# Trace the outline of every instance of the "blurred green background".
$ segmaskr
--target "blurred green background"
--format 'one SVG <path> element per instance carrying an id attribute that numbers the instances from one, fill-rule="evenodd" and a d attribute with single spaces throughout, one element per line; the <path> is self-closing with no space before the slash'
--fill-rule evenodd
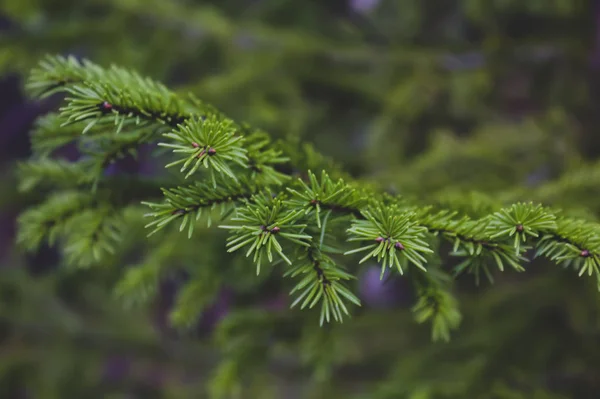
<path id="1" fill-rule="evenodd" d="M 166 322 L 176 283 L 161 281 L 157 296 L 146 306 L 127 310 L 111 293 L 120 274 L 118 268 L 65 271 L 59 254 L 50 247 L 28 255 L 14 244 L 16 216 L 39 197 L 19 194 L 13 172 L 17 161 L 29 156 L 29 132 L 36 117 L 56 107 L 54 101 L 35 102 L 23 97 L 22 86 L 28 72 L 46 53 L 73 54 L 106 66 L 115 63 L 161 81 L 180 93 L 190 91 L 234 117 L 264 129 L 277 137 L 293 136 L 310 143 L 358 177 L 375 180 L 399 194 L 486 211 L 492 199 L 503 202 L 534 199 L 597 220 L 600 213 L 600 134 L 600 1 L 589 0 L 105 0 L 0 0 L 0 398 L 213 398 L 232 364 L 220 361 L 233 339 L 247 342 L 244 360 L 247 374 L 238 398 L 378 398 L 551 399 L 600 398 L 600 296 L 592 283 L 543 262 L 534 262 L 525 274 L 497 276 L 496 283 L 475 285 L 472 276 L 460 277 L 458 287 L 464 322 L 450 343 L 431 343 L 428 326 L 417 325 L 410 314 L 410 288 L 399 279 L 382 286 L 367 267 L 359 285 L 367 308 L 347 323 L 320 329 L 290 314 L 277 298 L 257 303 L 253 312 L 234 313 L 215 323 L 237 304 L 228 302 L 226 294 L 203 315 L 206 326 L 194 334 L 180 334 Z M 216 237 L 211 262 L 228 262 Z M 149 160 L 140 169 L 155 167 Z M 256 355 L 268 348 L 268 357 Z"/>

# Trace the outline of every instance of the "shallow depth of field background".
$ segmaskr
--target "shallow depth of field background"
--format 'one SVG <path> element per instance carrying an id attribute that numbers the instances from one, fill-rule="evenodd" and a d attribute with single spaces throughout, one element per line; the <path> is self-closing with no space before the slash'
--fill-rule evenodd
<path id="1" fill-rule="evenodd" d="M 181 92 L 191 91 L 236 119 L 247 121 L 279 137 L 296 136 L 343 164 L 352 175 L 379 179 L 397 193 L 439 198 L 464 198 L 465 204 L 476 204 L 478 191 L 511 201 L 527 199 L 575 209 L 594 221 L 600 214 L 600 168 L 595 167 L 600 149 L 600 1 L 588 0 L 93 0 L 0 0 L 0 398 L 202 398 L 218 354 L 211 343 L 211 332 L 235 305 L 231 300 L 235 284 L 200 316 L 196 333 L 183 335 L 169 326 L 167 314 L 179 285 L 176 277 L 161 281 L 158 296 L 144 307 L 127 310 L 111 293 L 119 273 L 113 269 L 64 270 L 59 253 L 50 247 L 28 255 L 15 245 L 17 214 L 39 199 L 19 194 L 13 172 L 17 161 L 29 155 L 28 133 L 36 117 L 56 107 L 56 100 L 37 102 L 26 99 L 22 89 L 27 73 L 46 53 L 71 54 L 108 66 L 112 63 L 139 71 Z M 297 355 L 274 360 L 243 398 L 317 398 L 520 399 L 597 398 L 600 391 L 600 296 L 591 283 L 550 265 L 534 263 L 523 276 L 507 272 L 493 286 L 484 281 L 477 288 L 471 275 L 458 280 L 464 322 L 450 343 L 430 343 L 429 326 L 420 326 L 410 317 L 411 292 L 400 277 L 381 284 L 377 266 L 366 266 L 356 286 L 369 314 L 340 326 L 327 352 L 338 366 L 327 388 L 311 380 L 311 367 L 302 364 L 304 357 L 317 356 L 300 344 Z M 110 173 L 153 174 L 160 167 L 144 152 L 139 162 L 125 161 L 113 166 Z M 255 305 L 269 312 L 288 312 L 288 297 L 275 296 Z M 568 176 L 582 170 L 576 183 Z"/>

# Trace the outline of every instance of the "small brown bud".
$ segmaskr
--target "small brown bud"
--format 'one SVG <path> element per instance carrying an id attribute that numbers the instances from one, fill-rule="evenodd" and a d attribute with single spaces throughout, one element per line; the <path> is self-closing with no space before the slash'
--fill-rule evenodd
<path id="1" fill-rule="evenodd" d="M 523 232 L 524 228 L 525 227 L 521 224 L 519 224 L 516 226 L 516 230 L 519 232 Z"/>
<path id="2" fill-rule="evenodd" d="M 589 250 L 585 249 L 580 252 L 580 256 L 583 257 L 589 257 L 590 255 L 590 254 Z"/>
<path id="3" fill-rule="evenodd" d="M 108 111 L 112 110 L 113 106 L 109 102 L 105 101 L 101 104 L 101 106 L 102 110 L 107 111 Z"/>
<path id="4" fill-rule="evenodd" d="M 271 233 L 276 234 L 280 231 L 280 228 L 277 226 L 276 226 L 271 229 Z"/>
<path id="5" fill-rule="evenodd" d="M 395 243 L 395 248 L 400 250 L 404 250 L 405 248 L 402 243 L 398 242 Z"/>
<path id="6" fill-rule="evenodd" d="M 211 147 L 212 148 L 209 148 L 207 152 L 208 154 L 208 155 L 212 156 L 212 155 L 216 154 L 217 150 L 216 152 L 216 149 L 215 149 Z"/>
<path id="7" fill-rule="evenodd" d="M 382 237 L 377 237 L 375 240 L 375 241 L 380 243 L 384 241 L 385 239 Z"/>
<path id="8" fill-rule="evenodd" d="M 193 142 L 191 143 L 192 147 L 197 148 L 199 148 L 199 144 L 197 142 Z"/>
<path id="9" fill-rule="evenodd" d="M 319 201 L 315 199 L 312 199 L 310 202 L 311 205 L 315 205 L 318 204 Z"/>

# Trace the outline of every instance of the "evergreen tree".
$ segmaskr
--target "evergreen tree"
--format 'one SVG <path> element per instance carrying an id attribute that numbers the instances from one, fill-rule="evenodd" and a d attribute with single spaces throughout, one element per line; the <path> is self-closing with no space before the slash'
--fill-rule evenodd
<path id="1" fill-rule="evenodd" d="M 32 67 L 25 86 L 29 95 L 53 109 L 39 118 L 30 133 L 31 155 L 17 164 L 16 179 L 20 199 L 28 203 L 18 219 L 18 247 L 33 253 L 46 244 L 59 250 L 57 277 L 85 287 L 110 286 L 115 296 L 100 313 L 120 324 L 119 314 L 140 316 L 145 305 L 165 299 L 166 284 L 175 295 L 168 309 L 167 337 L 184 348 L 171 348 L 177 382 L 155 397 L 282 397 L 294 392 L 303 397 L 417 398 L 593 398 L 598 387 L 594 365 L 599 356 L 600 229 L 596 193 L 599 174 L 593 144 L 585 132 L 594 124 L 592 80 L 582 72 L 595 68 L 581 55 L 594 49 L 580 39 L 589 36 L 590 3 L 566 1 L 491 1 L 405 2 L 382 1 L 367 15 L 359 6 L 290 2 L 266 2 L 240 8 L 241 2 L 144 2 L 132 0 L 60 7 L 45 1 L 28 8 L 9 0 L 9 13 L 23 23 L 7 46 L 7 68 Z M 92 375 L 65 391 L 66 382 L 38 383 L 34 395 L 103 395 Z M 37 23 L 52 44 L 43 49 L 73 53 L 72 42 L 83 46 L 78 55 L 31 56 L 38 46 Z M 371 299 L 374 279 L 378 291 L 392 288 L 384 310 Z M 80 325 L 70 328 L 100 348 L 106 342 Z M 131 333 L 132 346 L 154 338 Z M 74 13 L 82 17 L 75 24 L 63 25 Z M 18 310 L 8 320 L 18 326 Z M 179 354 L 196 347 L 192 357 Z"/>

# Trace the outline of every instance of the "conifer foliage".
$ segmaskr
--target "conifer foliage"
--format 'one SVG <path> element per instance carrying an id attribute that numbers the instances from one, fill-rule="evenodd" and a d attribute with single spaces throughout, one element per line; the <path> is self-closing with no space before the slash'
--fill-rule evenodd
<path id="1" fill-rule="evenodd" d="M 513 202 L 477 218 L 459 209 L 392 194 L 371 183 L 351 178 L 311 146 L 298 146 L 230 118 L 192 95 L 180 96 L 161 84 L 120 66 L 105 67 L 71 57 L 49 56 L 31 73 L 27 88 L 33 97 L 64 95 L 62 108 L 40 119 L 32 135 L 34 156 L 19 167 L 22 191 L 48 190 L 47 199 L 21 215 L 19 241 L 31 251 L 45 241 L 59 246 L 72 267 L 100 266 L 110 260 L 125 263 L 131 248 L 128 238 L 143 223 L 149 247 L 157 251 L 156 258 L 128 269 L 118 292 L 124 297 L 151 292 L 162 269 L 168 268 L 169 258 L 161 246 L 174 240 L 194 240 L 196 229 L 216 228 L 228 234 L 222 250 L 245 256 L 258 277 L 277 273 L 291 283 L 292 308 L 321 309 L 314 319 L 321 324 L 343 321 L 362 304 L 352 283 L 364 262 L 378 262 L 383 279 L 387 270 L 410 278 L 418 298 L 413 309 L 417 322 L 431 322 L 433 340 L 448 340 L 461 321 L 460 306 L 452 292 L 452 278 L 466 272 L 492 279 L 492 270 L 523 272 L 533 257 L 542 257 L 593 279 L 600 290 L 600 224 L 572 218 L 566 213 L 531 202 Z M 107 173 L 109 165 L 150 143 L 157 163 L 165 166 L 164 178 L 148 181 L 141 177 L 125 179 Z M 203 304 L 210 287 L 202 288 L 206 273 L 197 272 L 181 305 L 194 307 L 195 291 Z M 54 156 L 59 149 L 70 144 L 76 145 L 81 155 L 77 161 L 65 161 Z M 197 314 L 175 307 L 177 325 L 190 324 Z M 448 254 L 460 260 L 454 267 L 447 266 Z M 450 253 L 444 253 L 444 243 L 449 244 Z M 215 248 L 203 248 L 208 253 Z"/>

